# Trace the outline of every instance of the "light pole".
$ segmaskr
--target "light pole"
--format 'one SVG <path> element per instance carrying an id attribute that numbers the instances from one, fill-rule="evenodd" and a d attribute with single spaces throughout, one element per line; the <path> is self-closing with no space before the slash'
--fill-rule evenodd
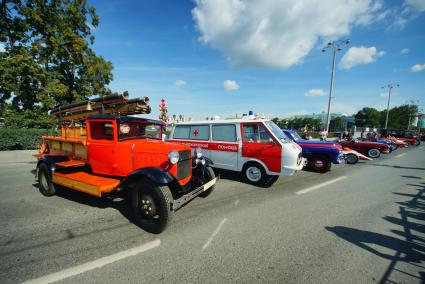
<path id="1" fill-rule="evenodd" d="M 388 124 L 389 108 L 391 94 L 391 90 L 396 87 L 398 87 L 401 85 L 393 83 L 390 83 L 386 85 L 381 87 L 382 89 L 387 88 L 388 88 L 388 97 L 387 108 L 385 124 L 385 129 L 387 129 Z"/>
<path id="2" fill-rule="evenodd" d="M 329 128 L 331 116 L 330 111 L 331 102 L 333 90 L 334 73 L 336 54 L 337 52 L 342 50 L 341 45 L 345 44 L 347 45 L 351 43 L 352 42 L 348 39 L 345 40 L 331 41 L 322 49 L 322 52 L 326 52 L 328 48 L 332 48 L 333 53 L 332 62 L 332 69 L 330 87 L 328 102 L 327 114 L 326 127 L 326 132 L 329 133 Z"/>

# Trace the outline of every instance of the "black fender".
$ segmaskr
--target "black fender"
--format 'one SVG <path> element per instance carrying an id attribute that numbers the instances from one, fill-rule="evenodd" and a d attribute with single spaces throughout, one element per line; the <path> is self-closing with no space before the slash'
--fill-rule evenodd
<path id="1" fill-rule="evenodd" d="M 47 165 L 50 170 L 52 174 L 54 172 L 60 167 L 56 165 L 56 162 L 61 162 L 69 160 L 68 157 L 64 156 L 44 156 L 40 158 L 39 159 L 37 163 L 37 170 L 42 163 L 48 164 Z"/>
<path id="2" fill-rule="evenodd" d="M 138 181 L 145 178 L 150 180 L 151 181 L 155 184 L 160 185 L 166 185 L 172 183 L 175 179 L 170 173 L 160 168 L 154 167 L 148 167 L 146 168 L 139 169 L 135 171 L 134 171 L 127 176 L 120 184 L 118 187 L 124 187 L 134 185 Z"/>
<path id="3" fill-rule="evenodd" d="M 212 166 L 214 164 L 212 160 L 206 157 L 204 157 L 202 158 L 206 161 L 205 166 Z"/>

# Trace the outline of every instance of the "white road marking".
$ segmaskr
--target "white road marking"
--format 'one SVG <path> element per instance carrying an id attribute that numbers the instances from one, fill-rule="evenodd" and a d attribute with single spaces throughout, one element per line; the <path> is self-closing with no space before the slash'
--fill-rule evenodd
<path id="1" fill-rule="evenodd" d="M 207 241 L 202 248 L 202 250 L 205 250 L 211 243 L 214 237 L 217 235 L 221 228 L 227 220 L 227 218 L 224 218 L 220 223 L 211 236 Z"/>
<path id="2" fill-rule="evenodd" d="M 54 273 L 38 278 L 22 282 L 26 284 L 51 283 L 59 281 L 91 270 L 96 269 L 128 257 L 134 256 L 138 254 L 157 247 L 160 245 L 160 240 L 158 239 L 151 242 L 124 251 L 89 262 L 73 267 Z"/>
<path id="3" fill-rule="evenodd" d="M 403 154 L 396 155 L 395 158 L 398 158 L 403 156 L 407 153 L 401 153 Z"/>
<path id="4" fill-rule="evenodd" d="M 239 199 L 235 201 L 234 204 L 236 207 L 238 205 L 239 201 Z"/>
<path id="5" fill-rule="evenodd" d="M 296 194 L 302 194 L 307 193 L 320 188 L 326 186 L 344 179 L 348 177 L 344 176 L 341 176 L 341 177 L 325 182 L 308 188 L 301 190 L 296 192 Z"/>
<path id="6" fill-rule="evenodd" d="M 418 149 L 423 149 L 423 146 L 422 146 Z"/>

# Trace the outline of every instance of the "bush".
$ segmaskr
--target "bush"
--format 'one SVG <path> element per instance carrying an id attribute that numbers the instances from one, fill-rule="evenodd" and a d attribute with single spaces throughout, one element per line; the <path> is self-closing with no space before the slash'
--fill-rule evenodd
<path id="1" fill-rule="evenodd" d="M 0 151 L 9 150 L 22 150 L 37 149 L 38 145 L 39 145 L 41 136 L 46 135 L 51 135 L 55 134 L 54 130 L 38 129 L 18 129 L 0 128 Z"/>

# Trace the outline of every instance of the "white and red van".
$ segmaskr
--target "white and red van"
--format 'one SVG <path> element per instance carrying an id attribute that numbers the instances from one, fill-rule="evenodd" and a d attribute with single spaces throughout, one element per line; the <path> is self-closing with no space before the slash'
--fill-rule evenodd
<path id="1" fill-rule="evenodd" d="M 261 119 L 236 119 L 232 120 L 219 120 L 182 122 L 175 125 L 171 131 L 169 141 L 181 143 L 189 145 L 194 149 L 200 148 L 203 155 L 213 161 L 213 167 L 221 169 L 236 171 L 241 172 L 248 182 L 257 185 L 268 186 L 277 180 L 279 176 L 289 176 L 302 169 L 305 163 L 305 159 L 301 155 L 302 150 L 297 144 L 291 141 L 275 123 L 269 120 Z"/>

